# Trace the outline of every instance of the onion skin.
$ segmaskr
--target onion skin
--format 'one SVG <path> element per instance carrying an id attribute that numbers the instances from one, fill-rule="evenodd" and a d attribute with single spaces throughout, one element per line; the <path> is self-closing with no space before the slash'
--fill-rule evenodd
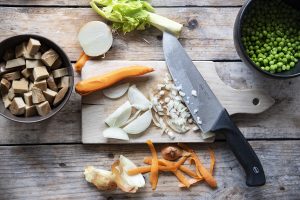
<path id="1" fill-rule="evenodd" d="M 178 158 L 182 157 L 183 152 L 182 149 L 179 148 L 175 146 L 170 145 L 163 147 L 161 151 L 162 157 L 166 160 L 173 161 L 178 159 Z"/>

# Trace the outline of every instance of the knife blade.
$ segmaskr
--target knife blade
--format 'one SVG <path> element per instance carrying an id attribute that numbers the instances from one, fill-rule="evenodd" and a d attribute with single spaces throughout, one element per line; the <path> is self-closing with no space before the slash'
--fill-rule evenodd
<path id="1" fill-rule="evenodd" d="M 191 114 L 194 120 L 203 132 L 207 132 L 224 133 L 226 140 L 234 154 L 246 172 L 246 184 L 249 186 L 260 186 L 265 184 L 265 177 L 263 168 L 256 154 L 241 132 L 231 120 L 225 108 L 221 104 L 210 88 L 177 39 L 177 38 L 170 34 L 171 33 L 164 32 L 163 37 L 163 49 L 166 63 L 175 85 L 179 88 L 183 95 L 183 99 Z"/>

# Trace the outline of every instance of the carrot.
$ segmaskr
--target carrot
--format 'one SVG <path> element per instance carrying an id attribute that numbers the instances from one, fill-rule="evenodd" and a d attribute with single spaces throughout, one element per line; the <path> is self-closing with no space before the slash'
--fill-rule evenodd
<path id="1" fill-rule="evenodd" d="M 130 67 L 125 67 L 106 73 L 102 75 L 96 76 L 95 77 L 84 80 L 81 81 L 77 83 L 75 88 L 77 93 L 81 95 L 86 95 L 98 90 L 100 90 L 108 87 L 126 78 L 143 75 L 150 72 L 154 71 L 154 69 L 150 67 L 142 66 L 128 66 Z"/>
<path id="2" fill-rule="evenodd" d="M 142 166 L 140 167 L 136 167 L 138 168 L 131 169 L 127 171 L 127 174 L 131 176 L 134 175 L 136 175 L 140 173 L 147 173 L 151 171 L 151 166 Z M 173 166 L 165 166 L 159 165 L 158 168 L 159 171 L 165 171 L 165 172 L 169 171 L 173 172 L 171 171 L 176 171 L 176 168 Z"/>
<path id="3" fill-rule="evenodd" d="M 191 156 L 194 162 L 195 162 L 196 168 L 201 175 L 202 175 L 204 179 L 208 184 L 210 186 L 213 188 L 215 188 L 217 187 L 217 183 L 216 181 L 210 172 L 205 168 L 196 154 L 193 150 L 186 145 L 182 144 L 178 144 L 180 147 L 187 151 L 191 153 Z"/>
<path id="4" fill-rule="evenodd" d="M 185 177 L 181 171 L 177 170 L 178 171 L 173 172 L 177 178 L 185 187 L 189 188 L 191 184 L 189 182 Z"/>
<path id="5" fill-rule="evenodd" d="M 155 190 L 158 182 L 158 160 L 157 153 L 153 144 L 151 140 L 147 140 L 147 143 L 151 152 L 152 156 L 152 161 L 150 177 L 150 181 L 152 188 L 152 190 Z"/>
<path id="6" fill-rule="evenodd" d="M 183 172 L 190 176 L 191 177 L 195 179 L 202 179 L 202 177 L 200 177 L 194 172 L 192 170 L 185 166 L 180 166 L 179 169 Z"/>
<path id="7" fill-rule="evenodd" d="M 74 67 L 75 65 L 75 71 L 78 73 L 80 73 L 85 64 L 89 59 L 89 55 L 88 57 L 84 52 L 81 52 L 81 54 L 79 58 L 75 64 Z"/>
<path id="8" fill-rule="evenodd" d="M 190 185 L 190 186 L 195 184 L 203 180 L 204 179 L 197 178 L 199 179 L 195 178 L 191 178 L 193 179 L 189 179 L 188 182 Z M 178 183 L 180 184 L 178 186 L 182 188 L 187 186 L 182 183 Z"/>

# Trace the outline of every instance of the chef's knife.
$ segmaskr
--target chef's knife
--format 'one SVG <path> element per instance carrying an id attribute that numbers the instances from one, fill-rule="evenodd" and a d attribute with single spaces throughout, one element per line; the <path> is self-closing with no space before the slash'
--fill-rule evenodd
<path id="1" fill-rule="evenodd" d="M 246 174 L 246 184 L 249 186 L 260 186 L 265 184 L 265 177 L 263 168 L 256 154 L 236 125 L 231 120 L 228 113 L 218 100 L 189 57 L 179 42 L 176 37 L 164 31 L 163 38 L 163 47 L 165 58 L 168 68 L 176 86 L 183 89 L 180 90 L 186 95 L 183 98 L 189 110 L 198 126 L 204 133 L 209 132 L 224 133 L 227 141 L 232 151 L 244 169 Z"/>

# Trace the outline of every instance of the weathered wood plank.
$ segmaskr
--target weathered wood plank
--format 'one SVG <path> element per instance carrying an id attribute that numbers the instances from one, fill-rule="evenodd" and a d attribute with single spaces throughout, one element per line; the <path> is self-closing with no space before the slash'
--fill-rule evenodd
<path id="1" fill-rule="evenodd" d="M 235 18 L 239 8 L 206 8 L 201 7 L 197 8 L 158 8 L 157 13 L 184 24 L 181 41 L 192 59 L 197 60 L 239 59 L 234 47 L 232 37 L 232 31 Z M 43 35 L 56 42 L 62 47 L 73 61 L 77 59 L 81 51 L 77 38 L 77 34 L 81 26 L 91 20 L 102 20 L 99 16 L 89 8 L 38 8 L 26 7 L 20 8 L 4 7 L 0 7 L 1 18 L 0 37 L 0 41 L 10 36 L 19 34 L 32 33 Z M 124 35 L 123 34 L 115 35 L 115 38 L 112 49 L 106 54 L 106 58 L 112 60 L 164 60 L 163 55 L 161 37 L 162 33 L 152 27 L 146 31 L 136 32 Z"/>
<path id="2" fill-rule="evenodd" d="M 243 1 L 244 0 L 232 0 L 228 1 L 218 0 L 200 0 L 202 1 L 196 0 L 174 0 L 170 1 L 160 0 L 153 0 L 151 4 L 154 6 L 238 6 L 242 5 Z M 67 0 L 69 1 L 54 0 L 48 1 L 50 0 L 12 0 L 8 1 L 4 0 L 0 0 L 0 5 L 11 5 L 11 6 L 15 5 L 22 6 L 20 5 L 33 6 L 37 6 L 35 5 L 44 6 L 88 6 L 90 1 L 91 0 Z"/>
<path id="3" fill-rule="evenodd" d="M 113 192 L 100 192 L 94 187 L 90 185 L 84 180 L 82 172 L 86 165 L 92 165 L 109 170 L 113 160 L 115 160 L 122 154 L 133 160 L 137 164 L 142 164 L 143 157 L 151 154 L 146 145 L 134 145 L 134 152 L 131 145 L 80 145 L 32 146 L 0 147 L 0 189 L 1 199 L 107 199 L 126 199 L 130 198 L 137 199 L 262 199 L 296 199 L 299 197 L 300 183 L 299 169 L 300 157 L 300 141 L 254 141 L 250 142 L 261 161 L 265 171 L 267 182 L 265 186 L 254 188 L 246 187 L 245 183 L 244 172 L 226 145 L 222 142 L 220 142 L 210 145 L 216 152 L 216 168 L 214 174 L 218 182 L 218 188 L 215 190 L 210 189 L 206 184 L 202 183 L 188 190 L 182 190 L 177 187 L 178 182 L 173 175 L 164 173 L 160 175 L 158 186 L 156 191 L 152 191 L 148 179 L 148 175 L 145 174 L 147 185 L 136 194 L 125 194 L 119 191 Z M 209 156 L 207 150 L 208 145 L 191 145 L 201 157 L 205 165 L 209 166 Z"/>
<path id="4" fill-rule="evenodd" d="M 300 78 L 296 78 L 288 80 L 267 79 L 257 74 L 240 62 L 216 62 L 216 69 L 221 79 L 227 84 L 235 88 L 262 88 L 274 98 L 277 102 L 271 108 L 263 113 L 255 115 L 249 115 L 241 114 L 232 117 L 237 124 L 247 139 L 290 138 L 300 138 L 300 106 L 299 102 L 300 98 L 300 92 L 298 87 L 300 83 Z M 74 93 L 64 109 L 48 121 L 34 124 L 21 124 L 12 122 L 1 117 L 0 120 L 0 144 L 26 144 L 49 143 L 77 143 L 81 142 L 81 107 L 80 96 Z M 78 77 L 75 78 L 78 82 Z"/>

